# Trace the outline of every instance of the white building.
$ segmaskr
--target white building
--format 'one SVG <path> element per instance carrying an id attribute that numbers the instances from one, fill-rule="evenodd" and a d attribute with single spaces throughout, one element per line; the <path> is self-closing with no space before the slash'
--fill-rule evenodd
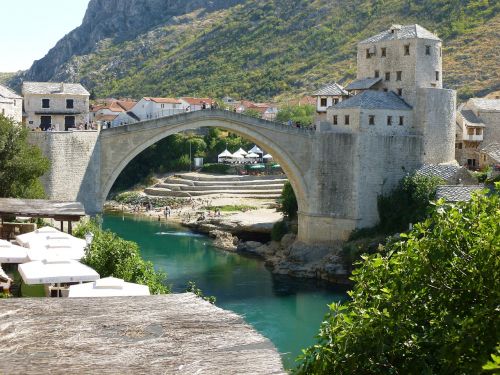
<path id="1" fill-rule="evenodd" d="M 186 107 L 184 103 L 180 99 L 172 98 L 165 98 L 143 97 L 130 111 L 141 121 L 167 116 L 174 115 L 185 111 Z"/>
<path id="2" fill-rule="evenodd" d="M 26 126 L 31 129 L 39 128 L 45 130 L 52 128 L 56 130 L 68 130 L 85 124 L 89 122 L 89 93 L 81 84 L 73 83 L 37 82 L 23 82 L 22 91 L 24 98 L 24 107 Z"/>
<path id="3" fill-rule="evenodd" d="M 335 82 L 323 87 L 314 93 L 313 95 L 316 99 L 316 106 L 317 120 L 316 122 L 325 120 L 326 116 L 327 108 L 339 103 L 344 99 L 348 97 L 348 93 L 342 86 Z"/>
<path id="4" fill-rule="evenodd" d="M 183 97 L 179 99 L 182 103 L 184 109 L 185 107 L 185 111 L 196 111 L 206 109 L 210 109 L 213 105 L 215 103 L 212 99 L 208 98 Z"/>
<path id="5" fill-rule="evenodd" d="M 22 119 L 22 97 L 18 95 L 13 91 L 6 87 L 7 86 L 0 85 L 0 114 L 6 117 L 10 118 L 19 123 L 21 123 Z"/>

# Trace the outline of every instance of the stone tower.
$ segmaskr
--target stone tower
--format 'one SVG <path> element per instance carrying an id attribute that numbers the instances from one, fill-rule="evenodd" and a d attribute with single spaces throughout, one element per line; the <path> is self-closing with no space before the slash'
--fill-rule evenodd
<path id="1" fill-rule="evenodd" d="M 454 143 L 456 96 L 453 90 L 442 89 L 443 76 L 442 71 L 442 41 L 435 35 L 418 24 L 404 26 L 394 24 L 390 29 L 362 41 L 358 44 L 357 59 L 358 68 L 357 73 L 357 81 L 369 78 L 378 79 L 371 88 L 395 93 L 413 107 L 413 120 L 414 128 L 424 136 L 423 163 L 445 163 L 454 161 Z"/>

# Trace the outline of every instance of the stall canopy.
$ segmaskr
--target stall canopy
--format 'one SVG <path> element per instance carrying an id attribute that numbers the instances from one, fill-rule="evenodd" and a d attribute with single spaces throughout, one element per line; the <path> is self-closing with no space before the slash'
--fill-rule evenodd
<path id="1" fill-rule="evenodd" d="M 239 147 L 239 151 L 238 149 L 234 154 L 237 154 L 245 156 L 247 155 L 247 153 L 244 149 L 240 148 Z"/>
<path id="2" fill-rule="evenodd" d="M 269 154 L 267 154 L 263 156 L 263 159 L 273 159 L 273 156 Z"/>
<path id="3" fill-rule="evenodd" d="M 253 145 L 255 146 L 248 152 L 251 153 L 262 154 L 263 152 L 257 145 Z"/>
<path id="4" fill-rule="evenodd" d="M 222 152 L 222 153 L 218 155 L 218 162 L 220 162 L 228 158 L 229 158 L 233 157 L 233 153 L 232 155 L 226 148 L 226 150 Z"/>
<path id="5" fill-rule="evenodd" d="M 27 249 L 23 247 L 12 244 L 9 242 L 4 240 L 0 240 L 0 264 L 5 263 L 13 263 L 15 264 L 24 263 L 28 261 Z"/>
<path id="6" fill-rule="evenodd" d="M 257 158 L 261 157 L 257 154 L 252 152 L 252 153 L 247 154 L 246 157 L 249 158 Z"/>
<path id="7" fill-rule="evenodd" d="M 74 260 L 50 259 L 45 259 L 41 261 L 34 261 L 18 265 L 19 272 L 25 284 L 43 284 L 62 283 L 77 282 L 94 281 L 99 279 L 99 274 L 91 268 Z"/>
<path id="8" fill-rule="evenodd" d="M 141 296 L 150 295 L 148 286 L 126 282 L 124 280 L 112 277 L 109 277 L 100 279 L 93 282 L 73 285 L 69 286 L 69 297 L 100 297 L 123 296 Z"/>
<path id="9" fill-rule="evenodd" d="M 27 253 L 29 260 L 41 260 L 47 258 L 51 258 L 72 259 L 79 260 L 84 257 L 85 253 L 86 241 L 75 237 L 51 227 L 43 227 L 32 232 L 16 236 L 16 241 L 23 246 L 28 248 Z"/>

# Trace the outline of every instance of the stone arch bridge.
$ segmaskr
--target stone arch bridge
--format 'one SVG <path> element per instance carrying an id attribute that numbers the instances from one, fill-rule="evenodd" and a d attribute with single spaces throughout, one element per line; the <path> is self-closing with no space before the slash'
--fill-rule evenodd
<path id="1" fill-rule="evenodd" d="M 297 128 L 221 110 L 203 110 L 155 119 L 99 131 L 49 132 L 33 132 L 30 136 L 31 141 L 41 147 L 43 152 L 52 160 L 51 169 L 42 179 L 50 199 L 77 200 L 83 202 L 89 214 L 100 212 L 111 187 L 120 173 L 131 160 L 149 146 L 168 136 L 185 130 L 203 127 L 217 127 L 229 130 L 254 142 L 271 154 L 281 164 L 291 183 L 297 196 L 299 209 L 298 217 L 299 225 L 298 239 L 306 243 L 320 243 L 346 239 L 353 229 L 374 225 L 378 221 L 377 196 L 391 189 L 404 175 L 422 164 L 422 137 L 417 135 L 387 135 L 365 134 L 350 129 L 334 132 L 323 132 Z"/>

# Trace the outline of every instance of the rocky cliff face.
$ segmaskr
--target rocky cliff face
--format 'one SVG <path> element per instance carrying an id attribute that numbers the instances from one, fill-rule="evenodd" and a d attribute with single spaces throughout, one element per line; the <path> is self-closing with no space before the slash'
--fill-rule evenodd
<path id="1" fill-rule="evenodd" d="M 236 5 L 245 0 L 138 0 L 91 0 L 81 25 L 62 38 L 42 59 L 35 61 L 31 68 L 24 74 L 23 80 L 40 81 L 51 81 L 56 77 L 67 78 L 67 74 L 61 74 L 61 70 L 72 57 L 86 55 L 96 50 L 100 41 L 110 38 L 117 43 L 134 38 L 161 24 L 167 24 L 177 17 L 198 10 L 205 12 L 211 12 Z"/>

